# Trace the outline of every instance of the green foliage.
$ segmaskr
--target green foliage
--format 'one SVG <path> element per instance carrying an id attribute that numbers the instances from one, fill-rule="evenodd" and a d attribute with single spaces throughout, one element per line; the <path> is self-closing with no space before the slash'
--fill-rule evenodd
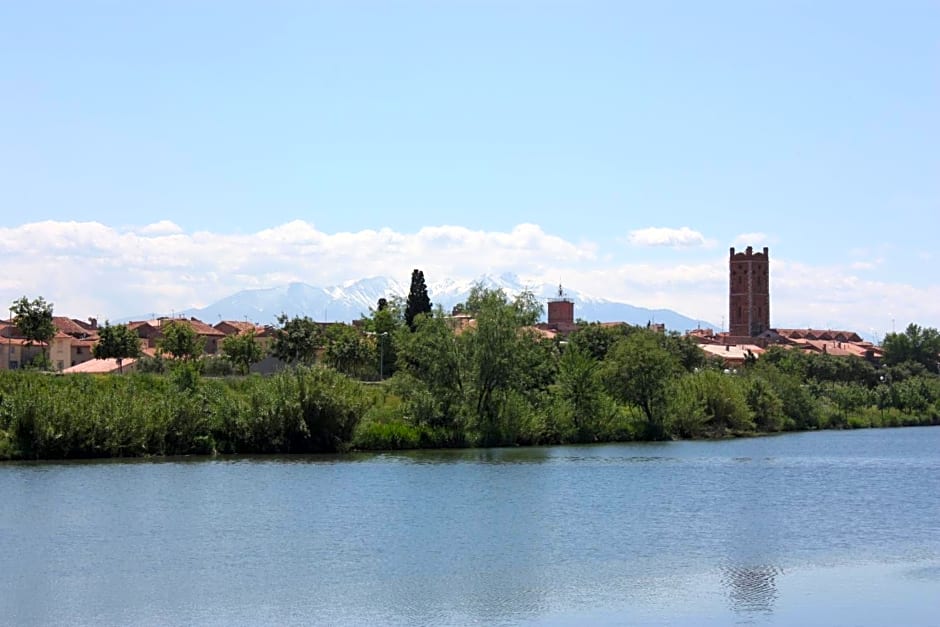
<path id="1" fill-rule="evenodd" d="M 664 348 L 657 334 L 646 330 L 638 330 L 617 342 L 610 350 L 604 365 L 603 377 L 609 393 L 616 399 L 637 405 L 647 418 L 647 437 L 654 439 L 665 437 L 663 423 L 670 381 L 682 371 L 682 365 L 678 357 Z"/>
<path id="2" fill-rule="evenodd" d="M 415 319 L 418 315 L 431 313 L 432 307 L 428 294 L 423 271 L 418 269 L 414 269 L 412 274 L 410 288 L 404 313 L 404 321 L 411 330 L 415 330 Z"/>
<path id="3" fill-rule="evenodd" d="M 783 401 L 770 384 L 758 376 L 753 376 L 748 379 L 748 386 L 745 393 L 746 402 L 753 415 L 756 428 L 764 432 L 775 432 L 782 429 L 785 416 L 783 408 Z"/>
<path id="4" fill-rule="evenodd" d="M 374 379 L 377 375 L 379 360 L 378 343 L 374 337 L 363 336 L 361 332 L 350 325 L 330 325 L 324 335 L 325 347 L 324 359 L 327 365 L 344 374 L 362 379 Z"/>
<path id="5" fill-rule="evenodd" d="M 136 358 L 140 356 L 140 340 L 134 332 L 125 325 L 119 325 L 111 326 L 107 320 L 103 327 L 99 329 L 99 341 L 94 347 L 93 352 L 95 359 L 104 359 L 113 358 L 119 361 L 128 358 Z"/>
<path id="6" fill-rule="evenodd" d="M 144 354 L 137 360 L 137 372 L 141 373 L 162 374 L 168 371 L 167 362 L 160 354 L 152 357 Z"/>
<path id="7" fill-rule="evenodd" d="M 663 348 L 676 357 L 684 370 L 687 372 L 694 372 L 695 370 L 705 368 L 707 364 L 705 353 L 699 347 L 691 338 L 679 334 L 675 332 L 668 332 L 670 333 L 659 334 Z"/>
<path id="8" fill-rule="evenodd" d="M 720 437 L 730 433 L 745 433 L 753 431 L 755 425 L 746 398 L 745 388 L 746 384 L 743 379 L 737 376 L 707 369 L 688 374 L 672 382 L 671 408 L 669 429 L 681 437 Z"/>
<path id="9" fill-rule="evenodd" d="M 460 346 L 466 374 L 465 390 L 468 416 L 480 442 L 485 445 L 507 443 L 507 436 L 516 428 L 506 422 L 521 413 L 507 406 L 506 402 L 518 403 L 516 395 L 529 381 L 527 367 L 532 364 L 522 358 L 533 345 L 533 337 L 520 330 L 528 322 L 531 314 L 508 300 L 502 290 L 479 289 L 471 293 L 468 303 L 473 309 L 476 325 L 460 334 Z"/>
<path id="10" fill-rule="evenodd" d="M 170 379 L 180 392 L 193 392 L 198 389 L 201 381 L 200 377 L 202 364 L 200 362 L 187 360 L 181 360 L 172 364 L 170 371 Z"/>
<path id="11" fill-rule="evenodd" d="M 48 354 L 44 351 L 33 356 L 32 359 L 23 365 L 24 369 L 29 370 L 48 371 L 53 370 L 53 364 Z"/>
<path id="12" fill-rule="evenodd" d="M 604 390 L 600 375 L 599 363 L 584 350 L 576 346 L 569 346 L 562 355 L 559 361 L 558 373 L 554 392 L 559 404 L 567 410 L 564 417 L 570 420 L 572 431 L 570 435 L 560 431 L 565 440 L 588 441 L 597 434 L 599 423 L 609 411 L 609 399 Z"/>
<path id="13" fill-rule="evenodd" d="M 907 362 L 913 362 L 921 365 L 927 370 L 933 373 L 940 374 L 940 332 L 934 328 L 923 328 L 911 322 L 903 333 L 891 333 L 886 335 L 883 342 L 884 360 L 887 365 L 894 366 Z"/>
<path id="14" fill-rule="evenodd" d="M 516 295 L 511 305 L 516 312 L 519 324 L 526 326 L 534 325 L 540 320 L 544 313 L 544 307 L 539 299 L 531 291 L 527 289 Z"/>
<path id="15" fill-rule="evenodd" d="M 398 372 L 391 383 L 404 399 L 416 423 L 435 427 L 453 427 L 462 428 L 465 397 L 465 370 L 466 348 L 462 354 L 460 347 L 468 342 L 465 337 L 455 334 L 442 315 L 419 318 L 413 333 L 409 333 L 406 328 L 396 334 Z"/>
<path id="16" fill-rule="evenodd" d="M 375 394 L 346 377 L 326 368 L 300 368 L 272 376 L 209 380 L 199 378 L 197 362 L 180 362 L 169 376 L 134 373 L 118 376 L 75 375 L 55 377 L 20 371 L 0 371 L 0 458 L 57 458 L 235 453 L 329 452 L 347 449 L 357 424 L 375 400 Z"/>
<path id="17" fill-rule="evenodd" d="M 354 448 L 366 450 L 394 450 L 419 448 L 422 440 L 421 429 L 411 424 L 400 421 L 393 422 L 371 422 L 365 425 L 356 432 L 353 442 Z"/>
<path id="18" fill-rule="evenodd" d="M 237 374 L 243 374 L 240 372 L 236 373 L 236 365 L 228 358 L 224 356 L 205 356 L 200 361 L 200 373 L 208 377 L 220 377 L 233 376 Z"/>
<path id="19" fill-rule="evenodd" d="M 272 355 L 284 362 L 291 364 L 297 364 L 312 365 L 316 360 L 316 352 L 321 343 L 321 333 L 319 325 L 307 316 L 289 318 L 286 314 L 282 314 L 276 318 L 280 327 L 276 329 L 271 351 Z"/>
<path id="20" fill-rule="evenodd" d="M 570 335 L 568 339 L 570 344 L 584 351 L 597 361 L 603 361 L 611 347 L 618 341 L 637 331 L 638 327 L 626 324 L 610 325 L 602 325 L 598 323 L 593 323 L 582 327 Z"/>
<path id="21" fill-rule="evenodd" d="M 699 438 L 706 436 L 706 423 L 707 419 L 704 396 L 700 392 L 700 384 L 690 376 L 682 376 L 672 379 L 668 384 L 668 406 L 666 431 L 669 436 L 677 438 Z"/>
<path id="22" fill-rule="evenodd" d="M 46 347 L 55 335 L 56 331 L 53 321 L 53 304 L 45 301 L 43 297 L 38 297 L 31 301 L 24 296 L 12 303 L 11 310 L 13 323 L 27 341 L 27 346 L 37 343 L 43 344 L 43 352 L 45 353 Z"/>
<path id="23" fill-rule="evenodd" d="M 371 311 L 370 317 L 364 319 L 364 328 L 367 333 L 374 335 L 376 340 L 380 369 L 379 378 L 384 379 L 395 373 L 397 358 L 397 348 L 396 343 L 393 339 L 404 325 L 403 310 L 403 305 L 399 298 L 391 301 L 381 298 L 376 309 Z"/>
<path id="24" fill-rule="evenodd" d="M 222 354 L 234 365 L 239 374 L 248 374 L 251 365 L 262 360 L 264 356 L 264 351 L 256 339 L 254 330 L 250 329 L 246 332 L 228 336 L 223 339 L 221 347 Z"/>
<path id="25" fill-rule="evenodd" d="M 177 359 L 184 360 L 196 360 L 203 354 L 204 338 L 199 336 L 192 326 L 181 320 L 170 320 L 161 327 L 162 336 L 157 343 L 158 352 L 170 355 Z"/>
<path id="26" fill-rule="evenodd" d="M 707 428 L 711 434 L 720 436 L 730 432 L 741 433 L 753 431 L 755 424 L 746 399 L 746 383 L 740 376 L 716 372 L 712 370 L 702 370 L 694 374 L 687 375 L 699 384 L 704 403 Z"/>
<path id="27" fill-rule="evenodd" d="M 502 291 L 476 286 L 465 306 L 476 322 L 457 331 L 441 310 L 415 316 L 413 332 L 403 321 L 403 301 L 386 302 L 365 322 L 366 336 L 349 327 L 335 326 L 325 334 L 310 319 L 282 317 L 281 355 L 299 366 L 271 376 L 203 378 L 204 374 L 229 375 L 232 358 L 139 358 L 137 372 L 122 377 L 77 375 L 56 377 L 26 371 L 0 372 L 0 458 L 48 458 L 225 453 L 291 453 L 479 445 L 518 445 L 673 438 L 722 437 L 783 430 L 940 424 L 940 378 L 921 363 L 908 359 L 880 369 L 861 359 L 773 348 L 733 375 L 702 361 L 700 351 L 685 338 L 634 327 L 590 325 L 570 336 L 567 343 L 545 340 L 529 326 L 539 309 L 531 298 L 509 299 Z M 398 370 L 380 385 L 362 385 L 337 370 L 362 378 L 375 378 L 378 342 L 384 340 Z M 323 340 L 326 367 L 307 367 Z"/>

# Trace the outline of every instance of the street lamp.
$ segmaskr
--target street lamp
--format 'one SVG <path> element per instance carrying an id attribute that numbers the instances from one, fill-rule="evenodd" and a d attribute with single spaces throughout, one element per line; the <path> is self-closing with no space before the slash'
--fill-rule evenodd
<path id="1" fill-rule="evenodd" d="M 365 331 L 366 335 L 376 336 L 380 338 L 379 340 L 380 350 L 380 366 L 379 379 L 380 381 L 384 379 L 384 346 L 385 342 L 384 338 L 389 335 L 388 331 L 379 332 Z"/>
<path id="2" fill-rule="evenodd" d="M 380 344 L 380 381 L 384 380 L 384 348 L 385 340 L 384 338 L 388 336 L 387 330 L 382 332 L 378 334 L 381 339 L 379 340 Z"/>

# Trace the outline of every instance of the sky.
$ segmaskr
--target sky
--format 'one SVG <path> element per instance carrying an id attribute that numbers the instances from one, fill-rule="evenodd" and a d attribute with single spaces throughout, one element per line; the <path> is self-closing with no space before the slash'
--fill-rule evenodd
<path id="1" fill-rule="evenodd" d="M 940 328 L 937 237 L 940 217 L 940 8 L 936 1 L 686 2 L 497 1 L 173 2 L 0 2 L 0 303 L 43 295 L 61 316 L 117 318 L 142 311 L 166 312 L 209 304 L 242 289 L 279 286 L 296 280 L 320 287 L 382 274 L 407 284 L 413 268 L 422 268 L 429 283 L 505 272 L 640 306 L 670 308 L 693 318 L 727 322 L 729 247 L 770 247 L 773 327 L 849 328 L 875 338 L 911 322 Z"/>

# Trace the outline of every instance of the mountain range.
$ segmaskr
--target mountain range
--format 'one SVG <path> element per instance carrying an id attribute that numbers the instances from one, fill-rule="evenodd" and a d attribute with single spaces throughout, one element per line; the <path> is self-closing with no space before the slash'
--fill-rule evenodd
<path id="1" fill-rule="evenodd" d="M 410 286 L 385 277 L 371 277 L 328 287 L 317 287 L 297 282 L 273 288 L 242 290 L 205 307 L 189 309 L 175 314 L 199 319 L 211 324 L 221 320 L 246 320 L 261 324 L 273 324 L 281 313 L 291 316 L 307 316 L 318 321 L 337 321 L 348 322 L 368 315 L 380 298 L 407 297 Z M 681 332 L 700 327 L 719 328 L 710 323 L 690 318 L 668 309 L 650 309 L 587 295 L 565 287 L 563 295 L 575 302 L 575 318 L 588 321 L 615 322 L 620 321 L 643 326 L 650 322 L 665 324 L 667 329 Z M 537 285 L 525 283 L 515 274 L 508 273 L 497 276 L 484 275 L 474 280 L 448 280 L 426 285 L 433 307 L 441 306 L 447 313 L 458 303 L 465 301 L 472 287 L 478 283 L 488 288 L 503 289 L 510 297 L 527 289 L 544 301 L 558 296 L 560 286 L 548 284 Z M 146 315 L 132 319 L 147 319 Z"/>

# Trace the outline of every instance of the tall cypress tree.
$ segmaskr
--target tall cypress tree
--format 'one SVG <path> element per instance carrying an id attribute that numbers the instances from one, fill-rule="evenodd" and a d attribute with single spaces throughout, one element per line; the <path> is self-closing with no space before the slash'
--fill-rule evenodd
<path id="1" fill-rule="evenodd" d="M 410 290 L 407 300 L 405 312 L 405 320 L 410 329 L 414 330 L 414 319 L 416 315 L 423 313 L 427 314 L 431 312 L 431 302 L 428 295 L 424 275 L 422 271 L 418 269 L 414 269 L 412 273 Z"/>

